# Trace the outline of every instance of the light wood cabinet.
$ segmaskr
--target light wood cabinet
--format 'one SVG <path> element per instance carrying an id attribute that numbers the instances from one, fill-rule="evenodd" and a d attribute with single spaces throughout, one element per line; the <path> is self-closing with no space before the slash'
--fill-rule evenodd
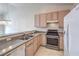
<path id="1" fill-rule="evenodd" d="M 59 46 L 60 50 L 64 50 L 64 37 L 63 33 L 60 33 L 59 44 Z"/>
<path id="2" fill-rule="evenodd" d="M 58 18 L 59 24 L 59 28 L 62 28 L 63 30 L 64 26 L 64 17 L 68 14 L 70 10 L 66 10 L 58 12 Z M 64 50 L 64 36 L 63 35 L 65 34 L 61 33 L 60 33 L 59 37 L 60 35 L 59 46 L 60 50 Z"/>
<path id="3" fill-rule="evenodd" d="M 46 17 L 47 21 L 53 21 L 58 19 L 58 12 L 49 12 L 51 13 L 47 13 Z"/>
<path id="4" fill-rule="evenodd" d="M 41 33 L 38 37 L 38 49 L 42 44 L 42 35 Z"/>
<path id="5" fill-rule="evenodd" d="M 69 10 L 66 10 L 58 12 L 58 17 L 59 23 L 59 27 L 62 28 L 64 27 L 64 18 L 69 12 Z"/>
<path id="6" fill-rule="evenodd" d="M 34 39 L 34 45 L 33 43 L 34 47 L 34 54 L 35 54 L 38 48 L 38 38 L 36 36 Z"/>
<path id="7" fill-rule="evenodd" d="M 58 12 L 52 12 L 52 20 L 58 20 Z"/>
<path id="8" fill-rule="evenodd" d="M 33 56 L 34 54 L 34 49 L 33 42 L 34 44 L 33 40 L 33 39 L 28 42 L 26 42 L 26 46 L 25 53 L 26 56 Z"/>
<path id="9" fill-rule="evenodd" d="M 46 21 L 46 14 L 38 14 L 40 15 L 35 15 L 35 27 L 42 27 L 40 28 L 45 27 L 47 26 Z"/>
<path id="10" fill-rule="evenodd" d="M 45 46 L 47 44 L 47 40 L 46 35 L 44 32 L 41 36 L 42 39 L 41 44 L 43 46 Z"/>
<path id="11" fill-rule="evenodd" d="M 53 17 L 52 18 L 52 13 L 47 13 L 46 16 L 47 21 L 51 21 Z"/>
<path id="12" fill-rule="evenodd" d="M 44 34 L 41 34 L 39 40 L 40 45 L 39 43 L 40 47 L 42 45 L 43 35 Z"/>
<path id="13" fill-rule="evenodd" d="M 25 56 L 25 44 L 24 44 L 20 46 L 10 52 L 5 55 L 6 56 Z"/>
<path id="14" fill-rule="evenodd" d="M 42 28 L 47 27 L 47 26 L 49 22 L 52 23 L 50 22 L 59 23 L 59 27 L 62 28 L 64 27 L 64 17 L 68 14 L 70 10 L 61 10 L 63 11 L 58 11 L 47 13 L 36 15 L 35 16 L 35 27 L 39 27 Z"/>
<path id="15" fill-rule="evenodd" d="M 26 56 L 31 56 L 35 55 L 35 54 L 40 46 L 41 44 L 41 37 L 42 39 L 41 34 L 38 35 L 28 42 L 26 44 Z"/>
<path id="16" fill-rule="evenodd" d="M 25 51 L 26 55 L 27 56 L 33 56 L 34 54 L 34 50 L 33 43 L 32 43 L 26 46 L 26 53 Z"/>
<path id="17" fill-rule="evenodd" d="M 46 27 L 47 25 L 47 24 L 46 21 L 47 23 L 46 18 L 46 14 L 40 14 L 40 27 Z"/>

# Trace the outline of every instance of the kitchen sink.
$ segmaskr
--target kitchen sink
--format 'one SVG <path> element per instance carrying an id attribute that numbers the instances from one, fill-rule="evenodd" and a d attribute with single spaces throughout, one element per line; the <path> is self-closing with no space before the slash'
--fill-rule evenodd
<path id="1" fill-rule="evenodd" d="M 24 39 L 25 40 L 32 39 L 30 38 L 34 37 L 34 34 L 25 34 Z"/>
<path id="2" fill-rule="evenodd" d="M 23 35 L 25 36 L 18 38 L 22 40 L 26 40 L 30 39 L 36 35 L 33 33 L 30 34 L 25 34 Z"/>

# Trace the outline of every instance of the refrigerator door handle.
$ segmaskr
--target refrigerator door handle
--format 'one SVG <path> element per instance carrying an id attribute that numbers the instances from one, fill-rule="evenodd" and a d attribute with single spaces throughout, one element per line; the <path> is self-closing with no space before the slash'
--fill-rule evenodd
<path id="1" fill-rule="evenodd" d="M 65 32 L 64 30 L 64 34 L 65 36 Z"/>
<path id="2" fill-rule="evenodd" d="M 69 25 L 68 23 L 67 30 L 67 45 L 68 55 L 70 55 L 69 50 Z"/>

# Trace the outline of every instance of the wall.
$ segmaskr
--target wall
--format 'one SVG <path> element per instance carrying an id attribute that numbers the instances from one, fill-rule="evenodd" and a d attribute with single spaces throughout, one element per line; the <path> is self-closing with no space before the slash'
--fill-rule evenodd
<path id="1" fill-rule="evenodd" d="M 25 31 L 29 31 L 33 29 L 34 29 L 33 17 L 33 13 L 32 9 L 31 9 L 26 6 L 26 9 L 25 6 L 19 6 L 21 7 L 17 6 L 15 7 L 13 6 L 12 8 L 10 7 L 9 11 L 5 18 L 8 20 L 11 20 L 11 24 L 7 25 L 6 28 L 6 33 L 12 33 Z"/>
<path id="2" fill-rule="evenodd" d="M 6 27 L 6 33 L 10 33 L 19 32 L 33 30 L 35 29 L 45 31 L 48 29 L 46 28 L 35 28 L 34 25 L 34 15 L 40 13 L 44 13 L 48 12 L 61 10 L 66 9 L 71 9 L 72 8 L 72 4 L 9 4 L 8 8 L 8 12 L 5 18 L 5 19 L 10 20 L 11 20 L 11 23 L 13 24 L 8 24 Z"/>

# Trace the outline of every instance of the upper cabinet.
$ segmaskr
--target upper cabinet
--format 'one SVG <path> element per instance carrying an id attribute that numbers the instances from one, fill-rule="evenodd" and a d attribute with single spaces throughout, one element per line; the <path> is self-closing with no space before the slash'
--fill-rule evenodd
<path id="1" fill-rule="evenodd" d="M 35 15 L 35 27 L 42 27 L 40 28 L 45 27 L 47 26 L 46 21 L 46 14 L 38 14 L 40 15 Z"/>
<path id="2" fill-rule="evenodd" d="M 47 13 L 46 16 L 47 21 L 54 21 L 58 19 L 58 12 L 50 12 L 52 13 Z"/>
<path id="3" fill-rule="evenodd" d="M 52 20 L 58 20 L 58 12 L 53 12 L 52 15 Z"/>
<path id="4" fill-rule="evenodd" d="M 70 10 L 64 10 L 59 12 L 58 13 L 58 19 L 64 19 L 64 17 L 68 14 Z"/>
<path id="5" fill-rule="evenodd" d="M 64 27 L 64 17 L 68 14 L 70 10 L 66 10 L 58 12 L 58 17 L 59 23 L 59 27 L 62 28 Z"/>
<path id="6" fill-rule="evenodd" d="M 46 21 L 46 14 L 40 14 L 40 24 L 39 22 L 40 27 L 46 27 L 47 26 Z"/>
<path id="7" fill-rule="evenodd" d="M 48 20 L 51 21 L 52 19 L 52 13 L 47 13 L 46 16 L 47 22 Z"/>
<path id="8" fill-rule="evenodd" d="M 46 13 L 35 15 L 35 27 L 39 27 L 42 28 L 47 27 L 48 24 L 53 23 L 59 24 L 59 27 L 63 27 L 64 23 L 63 20 L 64 22 L 64 16 L 68 14 L 67 13 L 70 11 L 68 10 L 64 10 L 62 11 L 58 11 Z"/>

